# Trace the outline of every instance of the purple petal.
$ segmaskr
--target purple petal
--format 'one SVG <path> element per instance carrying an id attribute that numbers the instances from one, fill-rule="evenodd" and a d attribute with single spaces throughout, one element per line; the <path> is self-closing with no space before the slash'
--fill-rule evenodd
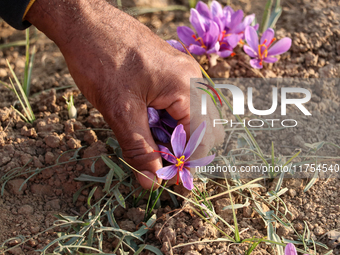
<path id="1" fill-rule="evenodd" d="M 164 152 L 166 153 L 161 153 L 162 158 L 163 158 L 169 162 L 175 164 L 177 164 L 177 162 L 176 158 L 170 151 L 167 147 L 160 145 L 158 145 L 160 151 Z"/>
<path id="2" fill-rule="evenodd" d="M 235 27 L 241 23 L 243 18 L 244 14 L 242 10 L 240 10 L 236 11 L 233 15 L 232 13 L 231 19 L 231 23 L 230 21 L 229 29 L 230 27 L 231 29 Z"/>
<path id="3" fill-rule="evenodd" d="M 254 20 L 255 18 L 255 14 L 250 14 L 252 15 L 247 15 L 244 19 L 242 23 L 246 26 L 245 27 L 249 26 Z"/>
<path id="4" fill-rule="evenodd" d="M 223 32 L 224 28 L 224 23 L 223 18 L 220 18 L 215 16 L 214 18 L 213 16 L 213 20 L 218 26 L 220 34 L 222 30 Z"/>
<path id="5" fill-rule="evenodd" d="M 223 14 L 225 15 L 223 15 L 225 18 L 225 25 L 226 27 L 230 27 L 231 19 L 232 15 L 234 14 L 234 10 L 229 6 L 227 6 L 223 8 Z"/>
<path id="6" fill-rule="evenodd" d="M 206 45 L 207 49 L 209 49 L 215 45 L 218 40 L 219 34 L 220 36 L 220 31 L 218 26 L 215 22 L 211 22 L 209 28 L 208 32 L 206 32 L 202 38 L 205 45 Z"/>
<path id="7" fill-rule="evenodd" d="M 290 49 L 292 40 L 290 38 L 286 37 L 280 40 L 271 47 L 268 51 L 268 56 L 277 55 L 283 54 L 284 53 Z"/>
<path id="8" fill-rule="evenodd" d="M 200 15 L 197 10 L 193 9 L 191 9 L 191 14 L 189 19 L 191 23 L 197 32 L 199 36 L 202 36 L 206 31 L 204 24 L 204 20 Z"/>
<path id="9" fill-rule="evenodd" d="M 278 59 L 274 57 L 267 57 L 262 60 L 268 63 L 274 63 L 278 61 Z"/>
<path id="10" fill-rule="evenodd" d="M 174 153 L 174 155 L 178 158 L 179 158 L 183 155 L 183 151 L 186 143 L 186 133 L 184 129 L 182 124 L 181 124 L 177 126 L 173 132 L 171 138 L 171 143 Z"/>
<path id="11" fill-rule="evenodd" d="M 257 69 L 261 69 L 263 66 L 264 65 L 260 65 L 260 60 L 258 59 L 252 59 L 251 61 L 250 59 L 250 64 L 253 68 Z"/>
<path id="12" fill-rule="evenodd" d="M 209 49 L 206 53 L 209 54 L 213 54 L 218 52 L 220 48 L 220 46 L 219 42 L 216 42 L 214 46 Z"/>
<path id="13" fill-rule="evenodd" d="M 204 120 L 199 126 L 193 133 L 190 137 L 190 138 L 187 144 L 183 153 L 186 159 L 190 157 L 194 152 L 197 148 L 201 142 L 205 133 L 206 129 L 206 123 Z"/>
<path id="14" fill-rule="evenodd" d="M 219 17 L 223 16 L 223 10 L 221 4 L 214 0 L 211 5 L 211 9 L 212 17 Z"/>
<path id="15" fill-rule="evenodd" d="M 240 36 L 236 34 L 232 34 L 232 35 L 226 37 L 225 39 L 229 45 L 233 48 L 235 48 L 237 46 L 240 39 Z"/>
<path id="16" fill-rule="evenodd" d="M 217 53 L 220 57 L 225 58 L 230 56 L 233 52 L 232 50 L 222 50 L 224 51 L 220 51 Z"/>
<path id="17" fill-rule="evenodd" d="M 159 128 L 157 127 L 153 127 L 155 128 L 151 128 L 151 130 L 154 135 L 158 141 L 165 143 L 169 143 L 171 138 L 170 134 L 167 132 L 165 132 L 164 128 L 160 127 Z"/>
<path id="18" fill-rule="evenodd" d="M 184 187 L 189 190 L 192 190 L 194 186 L 193 185 L 193 177 L 191 175 L 190 171 L 185 168 L 183 168 L 182 171 L 179 172 L 180 176 L 181 179 Z"/>
<path id="19" fill-rule="evenodd" d="M 297 255 L 297 252 L 295 247 L 294 244 L 290 243 L 288 243 L 285 248 L 284 254 L 287 255 Z"/>
<path id="20" fill-rule="evenodd" d="M 259 24 L 258 23 L 254 25 L 253 28 L 257 31 L 259 28 Z"/>
<path id="21" fill-rule="evenodd" d="M 212 16 L 208 6 L 203 2 L 201 1 L 200 0 L 197 4 L 195 9 L 197 10 L 199 14 L 209 19 L 212 19 Z"/>
<path id="22" fill-rule="evenodd" d="M 246 45 L 244 45 L 243 48 L 246 54 L 253 58 L 256 58 L 258 56 L 257 52 L 256 52 L 250 47 Z"/>
<path id="23" fill-rule="evenodd" d="M 244 25 L 244 23 L 239 23 L 239 24 L 231 29 L 230 28 L 230 33 L 238 34 L 243 33 L 245 29 L 247 26 Z"/>
<path id="24" fill-rule="evenodd" d="M 184 163 L 184 167 L 192 167 L 190 168 L 205 166 L 209 164 L 214 160 L 215 156 L 216 155 L 209 155 L 211 156 L 206 156 L 206 157 L 194 160 L 188 161 Z"/>
<path id="25" fill-rule="evenodd" d="M 186 52 L 182 44 L 179 42 L 175 40 L 167 40 L 166 42 L 168 43 L 174 48 L 184 53 L 186 53 Z"/>
<path id="26" fill-rule="evenodd" d="M 150 128 L 154 127 L 158 127 L 160 124 L 160 119 L 159 114 L 157 110 L 151 107 L 149 107 L 147 108 L 148 120 Z"/>
<path id="27" fill-rule="evenodd" d="M 266 39 L 266 43 L 265 43 L 267 46 L 268 48 L 268 46 L 271 42 L 274 37 L 275 33 L 273 29 L 272 28 L 268 28 L 262 35 L 260 42 L 260 44 L 263 44 Z"/>
<path id="28" fill-rule="evenodd" d="M 228 12 L 232 14 L 234 13 L 234 11 L 231 6 L 227 6 L 223 8 L 223 10 L 224 14 L 228 13 Z"/>
<path id="29" fill-rule="evenodd" d="M 195 35 L 195 32 L 190 28 L 186 26 L 179 26 L 177 29 L 177 33 L 179 38 L 186 46 L 188 45 L 195 44 L 196 42 L 194 38 L 191 36 Z"/>
<path id="30" fill-rule="evenodd" d="M 161 110 L 159 114 L 160 114 L 160 119 L 163 123 L 172 128 L 175 128 L 177 125 L 177 120 L 173 119 L 169 113 L 165 110 Z"/>
<path id="31" fill-rule="evenodd" d="M 258 36 L 256 30 L 252 27 L 248 26 L 245 30 L 245 37 L 247 42 L 252 49 L 256 52 L 258 52 Z"/>
<path id="32" fill-rule="evenodd" d="M 190 45 L 188 48 L 189 51 L 194 54 L 198 55 L 202 55 L 206 53 L 206 50 L 203 48 L 197 45 Z"/>
<path id="33" fill-rule="evenodd" d="M 167 180 L 171 179 L 176 175 L 178 166 L 177 168 L 175 165 L 171 165 L 171 166 L 164 167 L 156 171 L 157 177 L 162 179 Z"/>

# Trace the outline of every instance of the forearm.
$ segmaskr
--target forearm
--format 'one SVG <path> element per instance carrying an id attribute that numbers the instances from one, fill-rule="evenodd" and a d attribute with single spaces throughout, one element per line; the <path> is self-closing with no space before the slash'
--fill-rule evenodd
<path id="1" fill-rule="evenodd" d="M 102 89 L 95 89 L 99 86 L 104 87 L 111 85 L 105 89 L 109 93 L 113 90 L 112 83 L 108 83 L 124 62 L 127 54 L 126 52 L 131 46 L 127 35 L 131 32 L 127 26 L 133 26 L 137 21 L 109 4 L 104 0 L 68 0 L 64 1 L 58 0 L 37 0 L 27 14 L 26 19 L 44 33 L 57 44 L 65 57 L 69 66 L 70 72 L 75 79 L 76 83 L 88 100 L 98 108 L 102 108 L 101 102 L 97 101 L 105 95 L 95 94 L 99 91 L 105 91 Z M 96 83 L 100 76 L 108 80 L 107 82 Z M 111 73 L 106 73 L 109 66 Z M 107 68 L 97 68 L 105 66 Z"/>

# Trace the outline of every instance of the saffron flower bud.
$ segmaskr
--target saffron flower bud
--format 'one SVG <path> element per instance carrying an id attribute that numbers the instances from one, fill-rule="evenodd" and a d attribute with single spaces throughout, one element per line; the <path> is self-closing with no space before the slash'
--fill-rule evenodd
<path id="1" fill-rule="evenodd" d="M 166 143 L 170 142 L 171 135 L 169 131 L 175 128 L 177 124 L 177 121 L 172 118 L 166 111 L 167 110 L 157 110 L 149 106 L 147 110 L 148 114 L 148 120 L 152 133 L 157 140 L 161 142 Z"/>

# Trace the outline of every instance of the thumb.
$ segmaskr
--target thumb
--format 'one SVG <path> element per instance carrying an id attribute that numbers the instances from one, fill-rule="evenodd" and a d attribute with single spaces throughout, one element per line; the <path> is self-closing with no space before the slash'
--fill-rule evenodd
<path id="1" fill-rule="evenodd" d="M 155 143 L 150 130 L 148 120 L 147 109 L 145 103 L 139 102 L 135 101 L 127 104 L 127 102 L 116 104 L 113 112 L 112 110 L 113 115 L 106 120 L 114 132 L 117 139 L 122 149 L 124 160 L 133 167 L 141 172 L 157 183 L 161 183 L 161 179 L 157 178 L 156 171 L 162 168 L 162 161 L 159 153 L 155 153 L 154 150 L 158 150 L 158 147 Z M 154 182 L 135 172 L 136 178 L 144 189 L 151 189 Z"/>

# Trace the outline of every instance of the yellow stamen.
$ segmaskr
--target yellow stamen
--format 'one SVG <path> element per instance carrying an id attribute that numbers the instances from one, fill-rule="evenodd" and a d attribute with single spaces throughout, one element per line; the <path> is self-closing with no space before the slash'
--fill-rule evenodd
<path id="1" fill-rule="evenodd" d="M 207 49 L 207 48 L 204 43 L 203 39 L 200 37 L 197 38 L 196 35 L 192 35 L 192 36 L 195 40 L 197 42 L 198 41 L 201 45 L 202 48 Z"/>
<path id="2" fill-rule="evenodd" d="M 185 157 L 184 155 L 179 158 L 176 158 L 177 162 L 176 166 L 178 167 L 182 165 L 183 163 L 184 165 L 184 161 Z"/>

